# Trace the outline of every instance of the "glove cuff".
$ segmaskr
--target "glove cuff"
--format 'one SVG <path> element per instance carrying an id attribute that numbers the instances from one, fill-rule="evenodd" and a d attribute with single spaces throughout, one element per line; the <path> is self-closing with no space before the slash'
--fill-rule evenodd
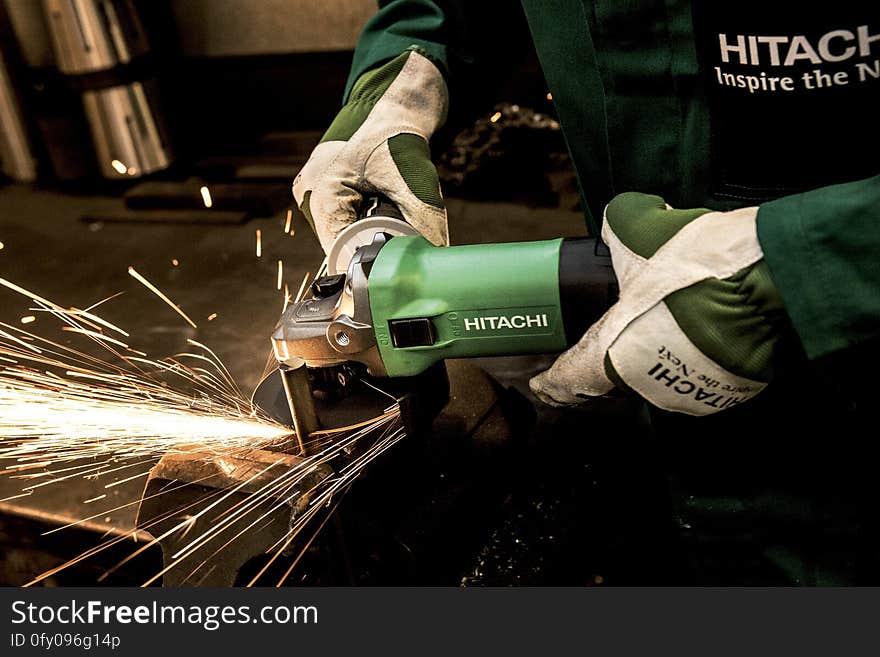
<path id="1" fill-rule="evenodd" d="M 361 75 L 353 86 L 348 99 L 320 141 L 347 141 L 368 122 L 377 124 L 373 131 L 379 131 L 390 115 L 394 115 L 398 123 L 403 116 L 411 131 L 427 139 L 445 122 L 448 111 L 448 88 L 439 67 L 420 48 L 412 47 L 392 60 Z M 380 106 L 380 112 L 372 113 L 376 106 Z"/>

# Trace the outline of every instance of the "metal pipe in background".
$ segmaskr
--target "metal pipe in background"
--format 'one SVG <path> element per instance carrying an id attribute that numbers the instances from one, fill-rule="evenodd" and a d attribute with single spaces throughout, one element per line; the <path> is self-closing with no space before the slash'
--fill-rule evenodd
<path id="1" fill-rule="evenodd" d="M 108 179 L 139 177 L 168 167 L 173 158 L 158 105 L 158 90 L 154 80 L 147 77 L 141 65 L 149 54 L 149 46 L 137 11 L 131 0 L 42 0 L 59 69 L 81 93 L 85 115 L 88 121 L 101 174 Z"/>
<path id="2" fill-rule="evenodd" d="M 116 66 L 129 63 L 137 56 L 148 54 L 149 48 L 145 34 L 136 10 L 130 1 L 94 0 L 44 0 L 43 4 L 59 71 L 69 75 L 78 75 L 109 70 Z"/>
<path id="3" fill-rule="evenodd" d="M 85 91 L 82 95 L 83 107 L 91 128 L 97 159 L 103 175 L 108 178 L 135 177 L 167 168 L 171 162 L 170 152 L 163 136 L 164 130 L 150 100 L 157 95 L 154 81 L 140 82 L 93 91 Z"/>
<path id="4" fill-rule="evenodd" d="M 32 152 L 22 114 L 3 54 L 0 51 L 0 172 L 19 182 L 33 182 L 37 176 L 36 161 Z"/>

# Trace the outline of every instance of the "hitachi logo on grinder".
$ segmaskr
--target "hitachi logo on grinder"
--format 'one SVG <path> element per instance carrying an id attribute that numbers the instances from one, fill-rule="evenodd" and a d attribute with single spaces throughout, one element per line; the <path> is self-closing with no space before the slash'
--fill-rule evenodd
<path id="1" fill-rule="evenodd" d="M 463 320 L 465 331 L 483 330 L 512 329 L 519 329 L 535 327 L 548 327 L 548 321 L 546 313 L 531 315 L 494 316 L 476 317 Z"/>

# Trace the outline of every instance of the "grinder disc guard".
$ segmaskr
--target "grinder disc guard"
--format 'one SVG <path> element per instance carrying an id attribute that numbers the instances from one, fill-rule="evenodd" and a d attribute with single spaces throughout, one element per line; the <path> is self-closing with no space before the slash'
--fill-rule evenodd
<path id="1" fill-rule="evenodd" d="M 334 241 L 327 255 L 327 275 L 346 274 L 349 264 L 358 248 L 371 244 L 376 234 L 383 233 L 392 237 L 404 235 L 419 235 L 418 231 L 403 220 L 384 216 L 363 218 L 352 224 L 342 231 Z"/>

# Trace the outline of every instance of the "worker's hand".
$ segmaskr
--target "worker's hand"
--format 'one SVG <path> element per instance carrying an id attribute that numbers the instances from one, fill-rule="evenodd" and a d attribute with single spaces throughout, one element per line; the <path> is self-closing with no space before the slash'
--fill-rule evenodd
<path id="1" fill-rule="evenodd" d="M 378 193 L 384 194 L 398 206 L 407 221 L 435 245 L 448 245 L 447 219 L 436 169 L 430 159 L 428 141 L 434 131 L 445 121 L 448 103 L 447 86 L 438 68 L 417 50 L 408 50 L 387 64 L 363 74 L 354 84 L 348 100 L 293 183 L 293 194 L 300 208 L 314 228 L 324 251 L 328 251 L 335 237 L 355 220 L 363 196 Z"/>
<path id="2" fill-rule="evenodd" d="M 561 355 L 550 369 L 529 381 L 532 391 L 544 402 L 557 406 L 573 406 L 610 392 L 615 387 L 631 390 L 662 409 L 694 415 L 705 415 L 729 408 L 760 393 L 770 379 L 774 352 L 781 326 L 787 319 L 756 236 L 756 207 L 727 212 L 670 209 L 660 197 L 629 192 L 615 197 L 606 208 L 602 234 L 609 247 L 620 288 L 619 301 L 570 349 Z"/>

